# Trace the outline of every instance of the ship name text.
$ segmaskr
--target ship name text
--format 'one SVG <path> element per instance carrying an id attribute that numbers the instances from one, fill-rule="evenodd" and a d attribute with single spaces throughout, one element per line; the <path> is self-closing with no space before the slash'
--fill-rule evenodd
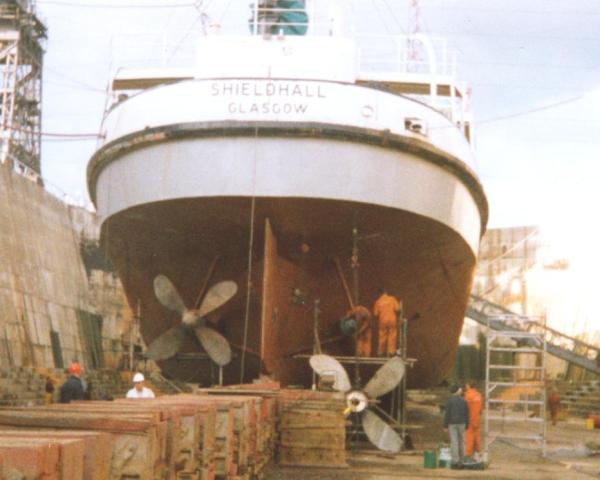
<path id="1" fill-rule="evenodd" d="M 271 82 L 266 83 L 262 82 L 257 82 L 243 81 L 241 82 L 214 82 L 211 86 L 211 96 L 252 96 L 256 97 L 265 96 L 270 97 L 274 96 L 283 97 L 326 98 L 321 85 L 307 84 L 284 82 L 279 83 Z"/>
<path id="2" fill-rule="evenodd" d="M 260 115 L 271 114 L 304 114 L 308 111 L 310 100 L 326 98 L 322 85 L 306 83 L 286 82 L 263 82 L 241 81 L 232 81 L 228 82 L 212 82 L 211 87 L 211 95 L 215 97 L 251 97 L 246 100 L 242 99 L 230 102 L 226 105 L 229 114 L 256 114 Z"/>

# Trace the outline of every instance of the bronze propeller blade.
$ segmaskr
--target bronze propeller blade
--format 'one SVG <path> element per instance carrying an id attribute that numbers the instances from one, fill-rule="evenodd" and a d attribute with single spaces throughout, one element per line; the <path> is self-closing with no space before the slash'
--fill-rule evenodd
<path id="1" fill-rule="evenodd" d="M 186 334 L 186 328 L 182 323 L 171 328 L 151 342 L 146 352 L 146 357 L 152 360 L 163 360 L 173 357 L 178 352 L 182 345 Z"/>
<path id="2" fill-rule="evenodd" d="M 227 365 L 231 360 L 231 348 L 228 341 L 217 331 L 211 328 L 203 326 L 194 328 L 194 333 L 202 346 L 209 356 L 217 365 L 222 366 Z"/>
<path id="3" fill-rule="evenodd" d="M 237 284 L 232 281 L 221 281 L 210 288 L 204 297 L 198 310 L 198 314 L 200 317 L 204 317 L 224 304 L 232 298 L 237 293 Z"/>
<path id="4" fill-rule="evenodd" d="M 166 276 L 161 274 L 155 277 L 154 282 L 154 291 L 157 298 L 162 305 L 173 311 L 177 311 L 180 315 L 184 315 L 186 308 L 184 303 L 176 289 L 170 280 Z"/>
<path id="5" fill-rule="evenodd" d="M 405 366 L 403 361 L 399 356 L 394 356 L 379 368 L 375 374 L 367 384 L 363 390 L 371 399 L 377 398 L 391 391 L 398 386 L 405 374 Z"/>
<path id="6" fill-rule="evenodd" d="M 346 371 L 339 361 L 329 355 L 321 354 L 317 354 L 310 357 L 309 362 L 313 370 L 319 375 L 334 375 L 335 379 L 333 387 L 336 390 L 342 392 L 348 392 L 351 388 L 351 384 Z"/>
<path id="7" fill-rule="evenodd" d="M 383 420 L 375 413 L 367 409 L 362 414 L 361 420 L 363 429 L 371 443 L 381 450 L 390 453 L 399 453 L 402 447 L 402 440 L 398 434 Z"/>

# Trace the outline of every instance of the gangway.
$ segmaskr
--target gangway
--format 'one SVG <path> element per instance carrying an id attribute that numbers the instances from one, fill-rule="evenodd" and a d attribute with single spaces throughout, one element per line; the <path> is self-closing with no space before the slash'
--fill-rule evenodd
<path id="1" fill-rule="evenodd" d="M 546 326 L 544 322 L 515 313 L 504 307 L 476 295 L 471 295 L 466 315 L 469 318 L 496 331 L 506 332 L 531 333 L 543 333 L 547 346 L 547 353 L 580 367 L 595 374 L 600 375 L 599 357 L 600 348 Z"/>

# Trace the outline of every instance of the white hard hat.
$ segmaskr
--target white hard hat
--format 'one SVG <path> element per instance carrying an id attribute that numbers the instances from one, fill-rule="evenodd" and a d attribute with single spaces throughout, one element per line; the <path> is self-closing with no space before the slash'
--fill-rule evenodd
<path id="1" fill-rule="evenodd" d="M 143 374 L 138 372 L 133 377 L 133 383 L 137 383 L 142 382 L 146 379 L 145 378 Z"/>

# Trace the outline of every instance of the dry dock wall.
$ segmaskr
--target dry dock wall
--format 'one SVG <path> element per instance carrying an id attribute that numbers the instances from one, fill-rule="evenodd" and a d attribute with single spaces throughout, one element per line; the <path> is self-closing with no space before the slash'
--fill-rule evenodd
<path id="1" fill-rule="evenodd" d="M 60 367 L 77 358 L 90 368 L 115 367 L 121 357 L 121 336 L 124 320 L 128 314 L 121 286 L 114 273 L 102 269 L 86 268 L 81 254 L 83 237 L 91 244 L 98 230 L 98 221 L 93 214 L 81 208 L 69 206 L 48 193 L 38 184 L 16 173 L 6 165 L 0 165 L 0 362 L 6 366 Z"/>

